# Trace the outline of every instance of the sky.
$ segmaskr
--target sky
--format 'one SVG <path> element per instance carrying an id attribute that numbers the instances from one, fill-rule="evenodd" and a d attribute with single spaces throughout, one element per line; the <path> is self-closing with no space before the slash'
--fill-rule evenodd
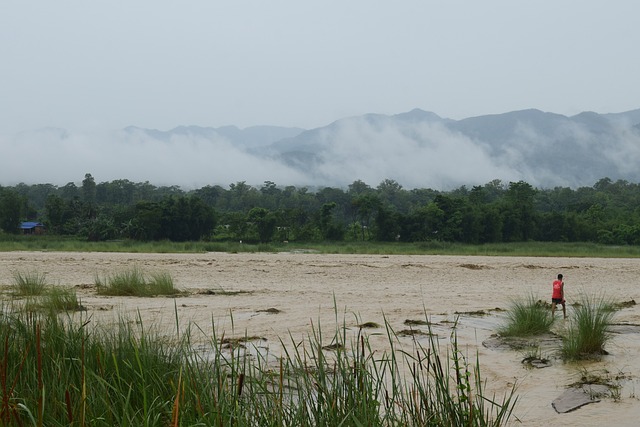
<path id="1" fill-rule="evenodd" d="M 15 153 L 18 133 L 45 128 L 63 128 L 74 135 L 110 131 L 130 126 L 166 130 L 182 125 L 248 127 L 260 124 L 315 129 L 342 118 L 370 113 L 395 114 L 418 108 L 454 119 L 532 108 L 571 116 L 583 111 L 621 112 L 640 108 L 640 55 L 640 31 L 637 26 L 640 4 L 637 0 L 598 1 L 586 0 L 491 1 L 363 0 L 309 2 L 273 0 L 233 1 L 193 0 L 182 2 L 161 0 L 59 1 L 32 0 L 0 2 L 0 149 L 7 155 Z M 0 184 L 10 179 L 0 174 Z"/>

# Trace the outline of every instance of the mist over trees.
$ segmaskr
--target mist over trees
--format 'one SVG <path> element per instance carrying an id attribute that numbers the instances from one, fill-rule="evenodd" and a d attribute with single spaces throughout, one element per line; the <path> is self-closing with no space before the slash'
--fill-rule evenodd
<path id="1" fill-rule="evenodd" d="M 601 178 L 592 187 L 539 189 L 523 181 L 505 183 L 497 179 L 468 189 L 465 185 L 450 191 L 415 188 L 407 191 L 395 180 L 386 179 L 374 187 L 358 179 L 346 188 L 323 187 L 312 191 L 307 187 L 281 186 L 268 180 L 259 188 L 242 181 L 230 184 L 227 189 L 217 185 L 186 191 L 177 186 L 154 186 L 148 182 L 138 183 L 124 179 L 98 183 L 88 172 L 79 186 L 72 182 L 62 186 L 42 184 L 0 187 L 0 228 L 6 233 L 20 233 L 20 221 L 36 221 L 44 224 L 48 234 L 79 237 L 94 241 L 119 239 L 189 241 L 195 240 L 261 242 L 284 241 L 396 241 L 405 242 L 438 241 L 478 244 L 486 243 L 536 241 L 589 242 L 608 244 L 640 244 L 640 184 Z"/>

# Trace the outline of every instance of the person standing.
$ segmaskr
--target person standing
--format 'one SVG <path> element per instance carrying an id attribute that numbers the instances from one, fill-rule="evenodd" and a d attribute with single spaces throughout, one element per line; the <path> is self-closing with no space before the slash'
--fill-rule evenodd
<path id="1" fill-rule="evenodd" d="M 565 319 L 567 318 L 566 311 L 566 302 L 564 296 L 564 288 L 563 275 L 558 273 L 557 279 L 553 281 L 552 303 L 551 308 L 552 313 L 552 317 L 554 316 L 557 303 L 562 305 L 563 315 Z"/>

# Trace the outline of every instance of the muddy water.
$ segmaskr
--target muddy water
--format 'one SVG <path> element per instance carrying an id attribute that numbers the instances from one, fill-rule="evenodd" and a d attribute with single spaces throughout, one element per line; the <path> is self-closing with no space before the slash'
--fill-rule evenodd
<path id="1" fill-rule="evenodd" d="M 102 324 L 115 321 L 121 316 L 140 314 L 146 321 L 169 331 L 183 330 L 188 322 L 196 322 L 205 332 L 202 340 L 210 337 L 212 329 L 226 336 L 256 335 L 267 339 L 259 343 L 261 349 L 275 356 L 281 351 L 278 338 L 302 342 L 310 332 L 312 325 L 321 325 L 327 337 L 339 321 L 355 334 L 358 324 L 371 321 L 383 325 L 385 317 L 396 332 L 407 329 L 406 320 L 430 320 L 442 346 L 447 345 L 454 320 L 462 350 L 473 360 L 477 352 L 487 389 L 500 396 L 516 383 L 519 400 L 513 425 L 539 426 L 557 422 L 566 425 L 637 425 L 640 417 L 640 327 L 640 306 L 632 305 L 615 312 L 616 332 L 607 347 L 609 354 L 596 362 L 564 363 L 557 356 L 557 343 L 551 339 L 540 343 L 538 352 L 551 363 L 547 368 L 533 368 L 522 363 L 528 351 L 486 346 L 502 322 L 511 300 L 530 296 L 549 301 L 552 280 L 559 272 L 564 274 L 569 320 L 558 319 L 553 329 L 561 334 L 571 320 L 571 304 L 585 295 L 606 297 L 616 302 L 640 301 L 640 260 L 629 259 L 420 256 L 280 254 L 136 254 L 10 252 L 0 254 L 0 281 L 4 298 L 10 298 L 8 289 L 15 271 L 34 271 L 45 273 L 49 284 L 75 287 L 93 323 Z M 122 298 L 97 296 L 93 285 L 96 275 L 109 275 L 136 265 L 147 272 L 170 272 L 177 286 L 189 293 L 181 298 Z M 566 414 L 557 414 L 551 405 L 552 400 L 584 376 L 608 380 L 620 387 L 619 392 Z M 372 336 L 371 343 L 383 349 L 387 342 L 385 337 Z M 413 338 L 405 337 L 400 342 L 410 348 Z M 267 309 L 278 309 L 280 313 L 272 314 Z M 180 321 L 176 327 L 175 311 Z"/>

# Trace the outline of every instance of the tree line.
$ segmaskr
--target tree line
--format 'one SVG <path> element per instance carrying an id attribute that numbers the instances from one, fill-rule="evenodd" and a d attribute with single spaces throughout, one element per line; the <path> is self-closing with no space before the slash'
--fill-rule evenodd
<path id="1" fill-rule="evenodd" d="M 243 182 L 231 183 L 227 189 L 217 185 L 187 191 L 175 186 L 154 186 L 148 182 L 138 183 L 124 180 L 96 183 L 92 175 L 87 173 L 80 185 L 24 184 L 0 187 L 0 228 L 6 233 L 20 233 L 20 221 L 37 221 L 44 224 L 48 234 L 76 236 L 94 241 L 119 239 L 188 241 L 201 240 L 260 242 L 283 241 L 440 241 L 479 244 L 485 243 L 535 241 L 592 242 L 607 244 L 640 244 L 640 185 L 622 180 L 601 179 L 591 187 L 539 189 L 523 181 L 506 183 L 496 180 L 469 188 L 464 186 L 448 191 L 428 189 L 405 189 L 396 181 L 388 179 L 373 187 L 358 179 L 346 188 L 323 187 L 312 191 L 308 187 L 280 186 L 268 180 L 259 188 Z"/>

